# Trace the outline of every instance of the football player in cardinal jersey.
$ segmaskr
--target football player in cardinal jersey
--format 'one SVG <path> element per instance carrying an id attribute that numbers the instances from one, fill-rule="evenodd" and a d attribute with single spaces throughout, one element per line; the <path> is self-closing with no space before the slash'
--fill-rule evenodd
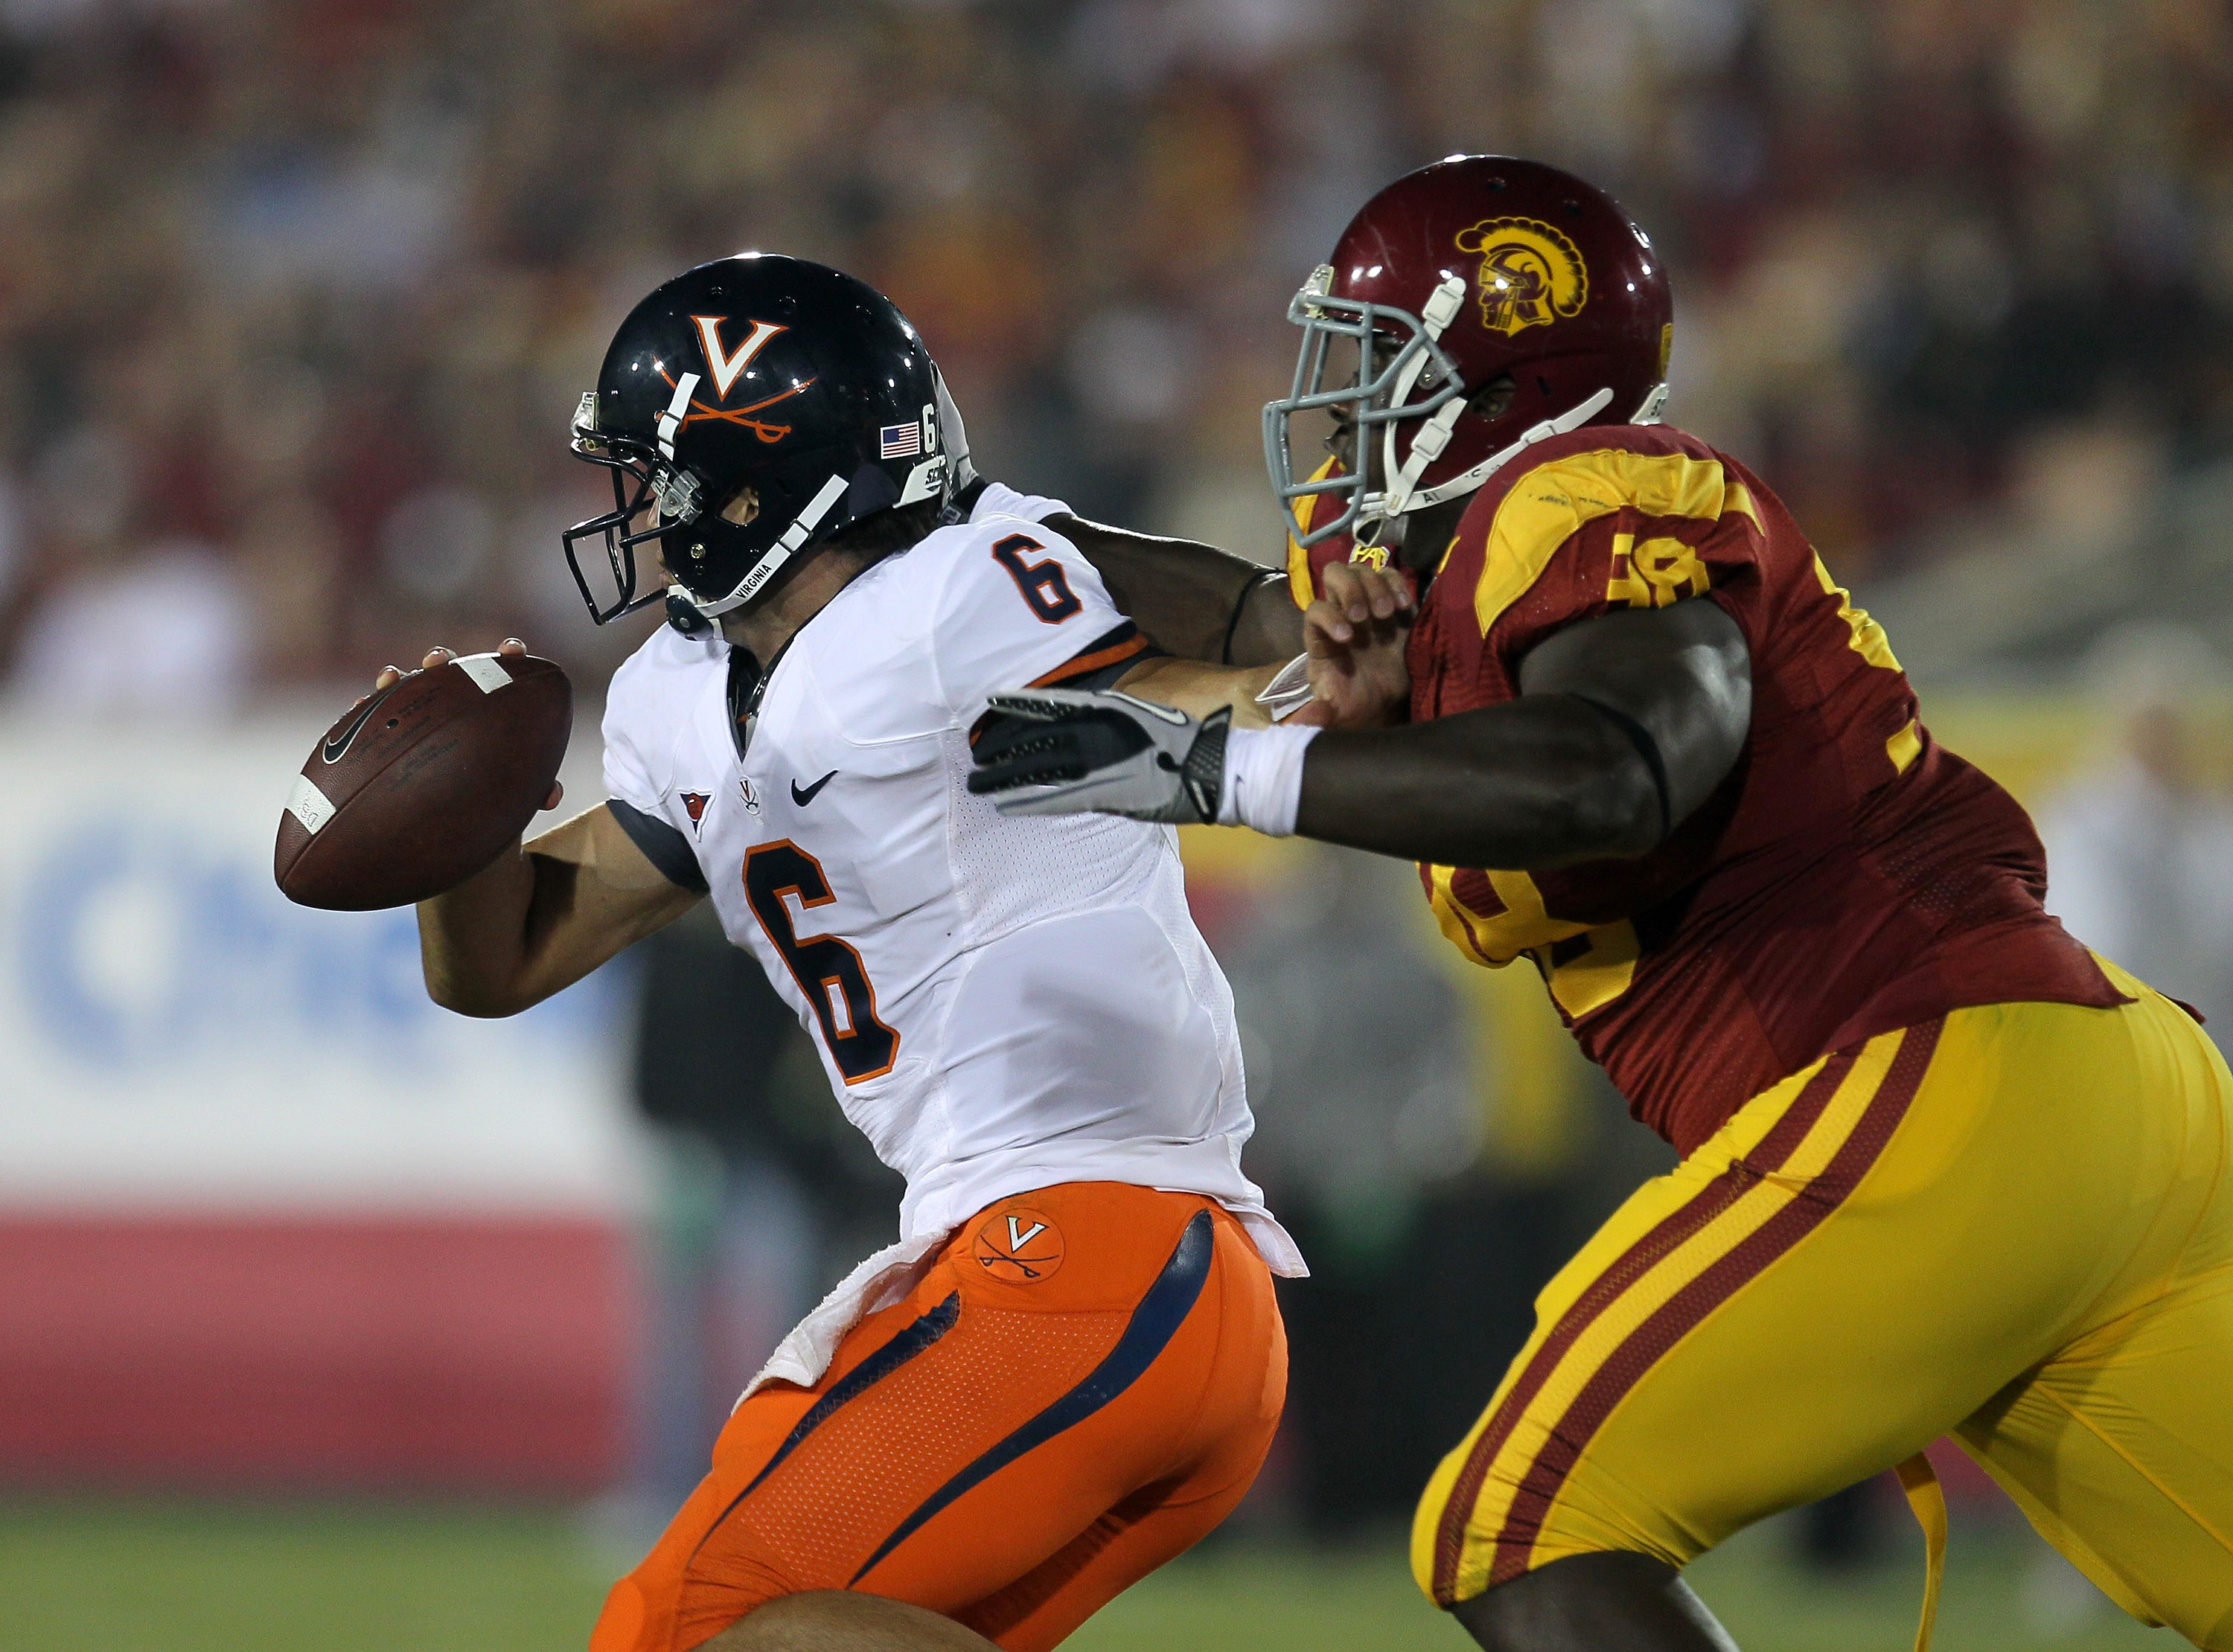
<path id="1" fill-rule="evenodd" d="M 1010 820 L 965 784 L 992 690 L 1015 682 L 1126 688 L 1248 724 L 1269 670 L 1233 675 L 1162 654 L 1112 602 L 1096 569 L 1060 530 L 1064 507 L 973 478 L 957 461 L 960 431 L 921 340 L 887 299 L 838 270 L 754 254 L 701 265 L 659 288 L 625 320 L 574 420 L 574 452 L 611 472 L 615 509 L 567 532 L 565 554 L 599 622 L 664 597 L 671 617 L 615 674 L 604 724 L 608 800 L 420 907 L 426 979 L 437 1000 L 469 1014 L 508 1015 L 550 994 L 707 897 L 735 944 L 753 953 L 811 1032 L 845 1114 L 908 1180 L 898 1245 L 864 1263 L 778 1350 L 719 1435 L 710 1473 L 643 1564 L 614 1587 L 591 1643 L 596 1652 L 843 1646 L 1050 1649 L 1103 1603 L 1211 1530 L 1248 1488 L 1267 1448 L 1284 1400 L 1285 1346 L 1271 1276 L 1302 1272 L 1299 1256 L 1239 1166 L 1251 1127 L 1228 986 L 1190 919 L 1171 829 L 1123 819 Z M 1223 657 L 1249 626 L 1250 565 L 1201 552 L 1196 572 L 1218 608 L 1196 644 Z M 1099 530 L 1117 564 L 1152 544 Z M 654 553 L 674 583 L 637 580 Z"/>
<path id="2" fill-rule="evenodd" d="M 1637 1192 L 1542 1293 L 1534 1334 L 1422 1499 L 1412 1552 L 1420 1584 L 1488 1648 L 1708 1649 L 1729 1644 L 1676 1573 L 1745 1525 L 1897 1466 L 1931 1538 L 1935 1585 L 1945 1512 L 1922 1450 L 1951 1434 L 2076 1565 L 2134 1616 L 2233 1649 L 2233 1081 L 2188 1012 L 2078 943 L 2044 911 L 2045 859 L 2028 818 L 2000 787 L 1932 739 L 1885 634 L 1846 597 L 1771 491 L 1735 459 L 1659 420 L 1673 316 L 1661 257 L 1611 198 L 1574 176 L 1508 157 L 1456 157 L 1402 178 L 1365 205 L 1291 308 L 1304 339 L 1294 388 L 1266 413 L 1273 485 L 1293 511 L 1292 572 L 1319 690 L 1348 697 L 1333 728 L 1251 728 L 1153 716 L 1106 694 L 1024 690 L 993 699 L 1016 719 L 980 742 L 974 784 L 1019 814 L 1084 809 L 1289 831 L 1410 858 L 1450 942 L 1484 966 L 1529 959 L 1579 1042 L 1683 1159 Z M 1313 411 L 1335 415 L 1334 459 L 1305 478 L 1289 459 L 1291 421 Z"/>

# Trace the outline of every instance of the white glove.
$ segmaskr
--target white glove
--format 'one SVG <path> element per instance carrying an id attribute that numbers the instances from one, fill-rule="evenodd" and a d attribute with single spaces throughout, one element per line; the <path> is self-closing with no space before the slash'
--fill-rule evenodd
<path id="1" fill-rule="evenodd" d="M 1117 691 L 1084 691 L 1049 688 L 993 695 L 989 706 L 1006 719 L 981 735 L 973 753 L 976 767 L 967 781 L 972 793 L 993 795 L 1003 815 L 1045 815 L 1099 811 L 1171 823 L 1216 823 L 1220 815 L 1231 709 L 1222 706 L 1205 719 Z"/>

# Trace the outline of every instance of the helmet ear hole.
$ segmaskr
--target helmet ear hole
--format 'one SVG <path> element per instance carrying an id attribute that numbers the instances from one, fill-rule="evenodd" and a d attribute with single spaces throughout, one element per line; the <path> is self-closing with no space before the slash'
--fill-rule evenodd
<path id="1" fill-rule="evenodd" d="M 1501 420 L 1509 413 L 1519 388 L 1509 372 L 1499 374 L 1475 390 L 1468 399 L 1468 409 L 1475 417 L 1490 420 Z"/>

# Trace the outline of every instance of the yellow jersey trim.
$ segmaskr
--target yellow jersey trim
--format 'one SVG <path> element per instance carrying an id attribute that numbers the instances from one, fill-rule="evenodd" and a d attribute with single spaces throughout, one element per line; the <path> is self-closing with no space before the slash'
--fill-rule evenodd
<path id="1" fill-rule="evenodd" d="M 1918 719 L 1911 719 L 1886 741 L 1886 751 L 1896 774 L 1902 774 L 1913 764 L 1923 747 Z"/>
<path id="2" fill-rule="evenodd" d="M 1320 495 L 1304 495 L 1296 498 L 1290 510 L 1296 527 L 1289 532 L 1286 563 L 1291 594 L 1299 608 L 1306 608 L 1316 595 L 1311 574 L 1307 550 L 1300 543 L 1299 535 L 1308 530 L 1310 514 Z M 1339 459 L 1330 456 L 1308 479 L 1312 482 L 1324 480 L 1333 472 Z"/>
<path id="3" fill-rule="evenodd" d="M 1853 606 L 1847 590 L 1838 585 L 1818 553 L 1813 557 L 1814 572 L 1824 593 L 1839 600 L 1839 617 L 1846 622 L 1851 633 L 1850 646 L 1872 666 L 1896 672 L 1901 668 L 1882 627 L 1865 610 Z"/>
<path id="4" fill-rule="evenodd" d="M 1577 453 L 1541 464 L 1516 479 L 1501 503 L 1490 527 L 1474 606 L 1483 634 L 1537 582 L 1560 548 L 1588 523 L 1628 507 L 1654 517 L 1679 517 L 1716 521 L 1731 513 L 1745 516 L 1759 530 L 1759 514 L 1747 489 L 1729 483 L 1722 463 L 1686 454 L 1648 455 L 1611 447 Z"/>
<path id="5" fill-rule="evenodd" d="M 1453 881 L 1458 868 L 1429 866 L 1430 907 L 1443 933 L 1463 954 L 1492 967 L 1502 967 L 1526 953 L 1588 932 L 1590 925 L 1548 917 L 1544 896 L 1527 873 L 1510 870 L 1488 870 L 1483 875 L 1506 910 L 1494 914 L 1476 914 L 1455 894 Z"/>

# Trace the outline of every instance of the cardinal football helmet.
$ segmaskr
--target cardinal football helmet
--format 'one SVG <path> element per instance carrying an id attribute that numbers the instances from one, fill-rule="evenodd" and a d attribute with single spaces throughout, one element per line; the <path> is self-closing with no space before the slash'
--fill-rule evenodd
<path id="1" fill-rule="evenodd" d="M 1389 520 L 1470 493 L 1527 444 L 1592 423 L 1657 423 L 1664 402 L 1672 303 L 1659 254 L 1611 197 L 1574 176 L 1540 163 L 1503 156 L 1455 156 L 1404 175 L 1368 200 L 1289 306 L 1289 318 L 1305 329 L 1292 390 L 1264 412 L 1267 465 L 1282 507 L 1299 510 L 1298 543 L 1309 547 L 1341 532 L 1371 544 Z M 1351 434 L 1348 454 L 1307 478 L 1297 477 L 1289 434 L 1295 414 L 1328 409 Z M 1488 416 L 1479 393 L 1508 373 L 1514 386 L 1509 406 Z M 1328 382 L 1334 362 L 1354 359 L 1345 382 Z M 1338 512 L 1317 508 L 1324 495 L 1339 496 Z"/>
<path id="2" fill-rule="evenodd" d="M 884 296 L 834 268 L 783 256 L 748 253 L 702 264 L 666 283 L 635 306 L 614 335 L 594 390 L 583 395 L 572 425 L 572 452 L 612 472 L 614 510 L 566 530 L 563 550 L 592 617 L 601 625 L 671 594 L 663 587 L 639 595 L 638 547 L 655 541 L 675 592 L 707 621 L 748 603 L 793 556 L 886 509 L 947 498 L 952 478 L 941 435 L 939 375 L 915 329 Z M 582 542 L 602 537 L 611 582 L 581 557 Z"/>

